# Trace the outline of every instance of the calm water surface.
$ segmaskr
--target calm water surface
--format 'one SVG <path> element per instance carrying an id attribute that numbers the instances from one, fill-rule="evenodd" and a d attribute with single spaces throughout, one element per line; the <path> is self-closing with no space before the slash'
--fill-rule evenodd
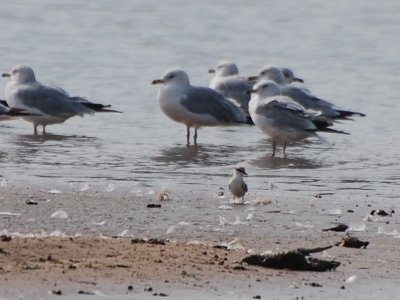
<path id="1" fill-rule="evenodd" d="M 50 137 L 32 136 L 32 125 L 21 120 L 0 123 L 0 175 L 14 184 L 35 184 L 89 182 L 102 184 L 127 185 L 143 182 L 151 186 L 165 182 L 200 191 L 207 190 L 212 186 L 224 186 L 234 166 L 240 163 L 248 169 L 252 189 L 267 190 L 270 179 L 279 184 L 281 189 L 290 192 L 321 190 L 354 195 L 375 195 L 383 198 L 398 197 L 400 178 L 399 102 L 400 46 L 398 39 L 400 4 L 396 1 L 386 1 L 384 6 L 374 1 L 346 1 L 324 2 L 309 0 L 300 4 L 296 1 L 253 1 L 249 4 L 242 1 L 203 1 L 196 3 L 184 1 L 61 1 L 37 0 L 34 5 L 18 1 L 4 2 L 0 10 L 0 46 L 1 52 L 0 71 L 6 71 L 19 62 L 34 67 L 38 81 L 60 85 L 72 94 L 111 104 L 124 114 L 107 114 L 71 119 L 64 124 L 49 127 Z M 210 77 L 206 71 L 221 59 L 236 61 L 243 75 L 253 75 L 264 63 L 292 67 L 314 93 L 343 107 L 366 113 L 367 117 L 340 124 L 336 128 L 348 131 L 351 135 L 324 135 L 331 145 L 312 140 L 291 146 L 288 150 L 288 159 L 270 158 L 270 141 L 254 128 L 207 128 L 199 130 L 199 147 L 185 147 L 185 127 L 172 122 L 163 115 L 156 100 L 157 87 L 150 85 L 151 80 L 158 78 L 170 67 L 180 66 L 187 70 L 193 84 L 208 85 Z M 0 94 L 4 91 L 5 81 L 1 85 Z"/>

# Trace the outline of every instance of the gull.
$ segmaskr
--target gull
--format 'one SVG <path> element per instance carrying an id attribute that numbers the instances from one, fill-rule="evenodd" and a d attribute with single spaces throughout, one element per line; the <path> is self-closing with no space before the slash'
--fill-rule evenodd
<path id="1" fill-rule="evenodd" d="M 243 177 L 248 175 L 243 167 L 239 167 L 234 169 L 233 175 L 229 182 L 229 190 L 233 196 L 234 204 L 236 200 L 236 198 L 241 198 L 242 200 L 241 204 L 243 204 L 244 196 L 248 189 L 247 185 L 244 181 Z"/>
<path id="2" fill-rule="evenodd" d="M 333 124 L 326 121 L 318 116 L 310 114 L 301 106 L 287 97 L 281 95 L 279 86 L 274 81 L 268 80 L 263 80 L 257 84 L 248 92 L 254 94 L 251 99 L 249 106 L 250 114 L 256 126 L 264 133 L 272 138 L 272 157 L 276 156 L 275 155 L 277 143 L 283 144 L 283 155 L 286 159 L 286 148 L 288 143 L 304 139 L 310 137 L 316 137 L 322 141 L 326 141 L 316 133 L 319 132 L 327 132 L 345 134 L 347 133 L 329 128 Z"/>
<path id="3" fill-rule="evenodd" d="M 250 100 L 250 96 L 247 92 L 247 90 L 251 89 L 253 85 L 246 77 L 239 75 L 238 69 L 236 64 L 232 62 L 228 61 L 222 61 L 217 64 L 215 68 L 208 70 L 209 73 L 215 74 L 213 78 L 210 83 L 209 87 L 219 92 L 239 106 L 239 107 L 246 116 L 249 116 L 248 108 L 248 104 Z"/>
<path id="4" fill-rule="evenodd" d="M 227 99 L 221 94 L 207 87 L 199 87 L 191 85 L 187 73 L 180 69 L 169 69 L 162 77 L 162 79 L 153 80 L 151 84 L 162 84 L 158 92 L 158 100 L 161 110 L 171 119 L 176 122 L 185 124 L 187 129 L 186 134 L 187 145 L 190 145 L 190 128 L 194 126 L 194 132 L 193 139 L 195 146 L 197 143 L 197 129 L 204 126 L 235 125 L 247 123 L 246 117 L 237 106 Z"/>
<path id="5" fill-rule="evenodd" d="M 37 127 L 42 126 L 44 136 L 46 133 L 46 125 L 63 123 L 68 119 L 75 116 L 82 116 L 86 114 L 93 114 L 96 112 L 118 112 L 108 108 L 111 106 L 91 102 L 84 98 L 80 97 L 72 97 L 65 91 L 58 87 L 47 86 L 42 84 L 36 80 L 33 69 L 28 66 L 22 65 L 17 65 L 12 69 L 10 73 L 3 73 L 1 77 L 9 77 L 10 79 L 5 88 L 5 99 L 10 107 L 22 109 L 27 112 L 34 115 L 28 116 L 22 116 L 25 120 L 33 124 L 35 136 L 37 133 Z"/>
<path id="6" fill-rule="evenodd" d="M 352 111 L 344 110 L 325 100 L 319 98 L 314 95 L 306 89 L 291 85 L 286 82 L 284 77 L 280 69 L 276 67 L 272 66 L 267 66 L 262 68 L 259 72 L 257 76 L 248 77 L 250 81 L 255 79 L 260 80 L 264 79 L 271 80 L 278 84 L 281 90 L 281 94 L 290 98 L 308 110 L 312 110 L 320 113 L 321 116 L 327 117 L 327 120 L 335 120 L 340 119 L 345 120 L 352 116 L 359 116 L 363 117 L 366 115 L 361 113 Z"/>

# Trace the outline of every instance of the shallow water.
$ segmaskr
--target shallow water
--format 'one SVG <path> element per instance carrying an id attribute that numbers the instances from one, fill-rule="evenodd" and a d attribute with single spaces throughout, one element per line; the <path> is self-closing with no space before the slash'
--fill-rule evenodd
<path id="1" fill-rule="evenodd" d="M 398 125 L 400 87 L 398 83 L 400 45 L 397 40 L 399 4 L 394 0 L 379 6 L 375 1 L 340 1 L 325 3 L 309 0 L 300 5 L 295 1 L 277 1 L 273 4 L 255 0 L 250 5 L 240 1 L 201 2 L 170 1 L 161 5 L 155 1 L 123 1 L 116 4 L 105 1 L 86 2 L 37 0 L 34 5 L 24 5 L 20 0 L 3 3 L 0 15 L 2 58 L 0 62 L 0 70 L 8 71 L 14 64 L 23 63 L 33 66 L 39 81 L 59 85 L 74 94 L 110 104 L 124 114 L 107 114 L 71 119 L 64 124 L 49 127 L 50 136 L 32 136 L 31 125 L 20 120 L 0 123 L 0 175 L 13 184 L 40 185 L 79 183 L 115 184 L 129 186 L 141 182 L 150 186 L 171 185 L 201 192 L 225 185 L 235 164 L 244 165 L 250 175 L 247 180 L 252 191 L 267 191 L 270 180 L 279 185 L 281 191 L 289 193 L 321 191 L 363 197 L 367 194 L 385 199 L 398 197 L 400 178 L 400 163 Z M 185 147 L 185 128 L 167 119 L 159 109 L 156 99 L 157 87 L 150 85 L 151 80 L 158 78 L 170 67 L 180 66 L 187 70 L 193 84 L 208 85 L 210 77 L 207 70 L 225 57 L 238 63 L 241 74 L 252 75 L 265 63 L 292 67 L 313 92 L 345 108 L 366 113 L 367 117 L 339 124 L 337 128 L 347 131 L 352 135 L 324 135 L 330 144 L 322 144 L 314 139 L 288 147 L 288 159 L 270 158 L 270 141 L 256 129 L 249 127 L 200 129 L 198 147 Z"/>

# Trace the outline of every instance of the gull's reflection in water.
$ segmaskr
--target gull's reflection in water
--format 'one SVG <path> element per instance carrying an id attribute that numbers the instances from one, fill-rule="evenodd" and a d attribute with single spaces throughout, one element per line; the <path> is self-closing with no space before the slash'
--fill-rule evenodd
<path id="1" fill-rule="evenodd" d="M 265 155 L 249 161 L 249 164 L 256 167 L 264 169 L 276 169 L 287 168 L 310 169 L 316 169 L 320 168 L 325 167 L 325 165 L 313 159 L 313 160 L 297 157 L 292 156 L 287 158 L 279 157 L 273 157 L 269 154 Z"/>
<path id="2" fill-rule="evenodd" d="M 259 156 L 257 157 L 253 155 L 253 159 L 249 158 L 249 164 L 256 167 L 264 169 L 298 168 L 299 169 L 316 169 L 328 166 L 318 159 L 315 152 L 322 151 L 313 141 L 306 140 L 299 143 L 292 143 L 290 146 L 290 151 L 287 152 L 287 156 L 286 158 L 282 156 L 281 149 L 278 150 L 275 157 L 271 157 L 271 144 L 263 142 L 256 145 L 252 152 L 258 152 Z M 265 151 L 261 151 L 262 148 Z"/>
<path id="3" fill-rule="evenodd" d="M 16 164 L 36 163 L 40 162 L 46 164 L 61 164 L 70 162 L 73 157 L 70 152 L 73 152 L 79 154 L 75 159 L 79 159 L 81 155 L 85 153 L 84 148 L 93 148 L 95 151 L 99 146 L 96 138 L 92 137 L 73 135 L 59 135 L 51 134 L 41 135 L 21 134 L 19 135 L 10 135 L 8 139 L 15 146 L 7 149 L 9 159 L 12 159 Z M 86 149 L 90 153 L 94 153 L 90 149 Z"/>
<path id="4" fill-rule="evenodd" d="M 167 164 L 175 164 L 181 166 L 193 165 L 208 166 L 222 166 L 237 163 L 237 157 L 236 152 L 243 151 L 243 147 L 233 146 L 211 145 L 204 144 L 200 145 L 177 145 L 169 148 L 161 149 L 161 155 L 151 158 L 157 162 Z"/>

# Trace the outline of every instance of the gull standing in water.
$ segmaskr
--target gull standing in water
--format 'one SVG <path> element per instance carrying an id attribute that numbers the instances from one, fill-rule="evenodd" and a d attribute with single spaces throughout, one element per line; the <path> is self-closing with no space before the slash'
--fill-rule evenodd
<path id="1" fill-rule="evenodd" d="M 227 99 L 221 94 L 209 88 L 193 86 L 190 83 L 189 78 L 185 71 L 178 69 L 171 69 L 166 72 L 161 79 L 154 80 L 151 84 L 162 84 L 158 92 L 158 100 L 161 110 L 171 119 L 176 122 L 185 124 L 187 129 L 186 138 L 187 144 L 190 145 L 190 128 L 195 127 L 193 138 L 194 144 L 197 145 L 197 129 L 204 126 L 235 125 L 247 123 L 246 117 L 237 106 Z"/>
<path id="2" fill-rule="evenodd" d="M 93 114 L 96 112 L 118 112 L 108 108 L 111 106 L 91 102 L 84 98 L 80 97 L 70 97 L 67 92 L 60 88 L 48 86 L 42 84 L 36 80 L 33 69 L 28 66 L 18 65 L 12 69 L 10 73 L 3 73 L 1 77 L 9 77 L 10 79 L 5 88 L 5 99 L 10 107 L 22 109 L 27 112 L 34 115 L 22 117 L 27 121 L 32 123 L 34 127 L 34 134 L 36 135 L 38 126 L 43 126 L 43 134 L 46 134 L 46 125 L 63 123 L 68 119 L 75 116 L 82 116 L 86 114 Z"/>
<path id="3" fill-rule="evenodd" d="M 249 106 L 250 114 L 256 126 L 264 133 L 272 138 L 272 157 L 275 156 L 277 142 L 283 144 L 283 154 L 286 158 L 286 148 L 288 143 L 304 139 L 310 137 L 315 137 L 323 141 L 325 140 L 316 133 L 320 131 L 325 132 L 347 134 L 347 133 L 329 128 L 333 124 L 326 121 L 318 116 L 308 114 L 303 107 L 294 102 L 289 98 L 281 95 L 279 86 L 274 81 L 268 80 L 263 80 L 255 85 L 253 89 L 248 91 L 253 94 Z"/>
<path id="4" fill-rule="evenodd" d="M 248 175 L 243 167 L 239 167 L 234 169 L 233 175 L 229 182 L 229 190 L 233 196 L 234 203 L 236 203 L 236 198 L 241 198 L 242 202 L 240 203 L 243 204 L 244 196 L 248 189 L 247 185 L 244 181 L 243 177 Z"/>
<path id="5" fill-rule="evenodd" d="M 291 85 L 288 85 L 280 69 L 276 67 L 272 66 L 266 66 L 260 70 L 258 75 L 256 76 L 249 77 L 249 80 L 257 79 L 259 81 L 264 79 L 273 81 L 279 85 L 281 92 L 281 94 L 290 98 L 302 106 L 307 109 L 322 113 L 320 115 L 326 117 L 330 120 L 334 120 L 339 119 L 345 120 L 352 116 L 360 116 L 364 117 L 365 115 L 361 113 L 344 110 L 339 108 L 333 104 L 325 100 L 319 98 L 315 96 L 310 92 L 306 89 Z"/>
<path id="6" fill-rule="evenodd" d="M 219 92 L 229 99 L 233 100 L 240 108 L 245 115 L 249 117 L 248 104 L 250 100 L 250 95 L 246 92 L 253 87 L 253 83 L 248 80 L 247 77 L 241 76 L 239 74 L 237 66 L 235 63 L 228 61 L 222 61 L 217 64 L 215 68 L 208 70 L 209 73 L 215 74 L 213 78 L 210 83 L 209 87 Z"/>

